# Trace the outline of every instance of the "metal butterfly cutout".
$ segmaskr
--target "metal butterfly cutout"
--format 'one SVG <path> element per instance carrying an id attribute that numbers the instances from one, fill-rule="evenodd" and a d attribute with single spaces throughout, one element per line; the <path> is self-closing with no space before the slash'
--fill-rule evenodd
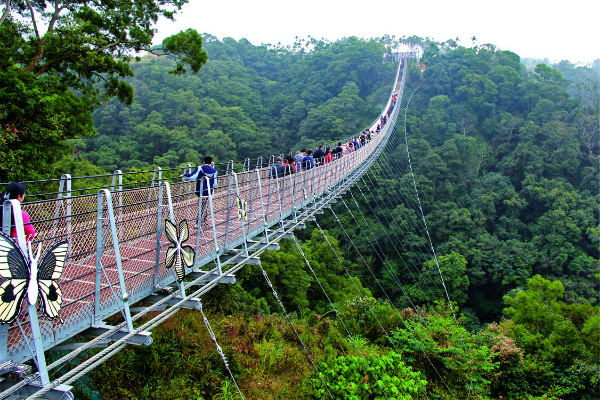
<path id="1" fill-rule="evenodd" d="M 248 204 L 247 200 L 242 199 L 238 196 L 236 196 L 236 198 L 238 209 L 238 220 L 243 221 L 248 222 L 247 205 Z"/>
<path id="2" fill-rule="evenodd" d="M 0 231 L 0 276 L 3 281 L 0 287 L 0 323 L 11 323 L 20 315 L 23 298 L 27 296 L 28 304 L 35 305 L 39 296 L 42 300 L 44 313 L 48 318 L 52 319 L 57 317 L 63 301 L 62 291 L 56 282 L 62 275 L 68 250 L 68 241 L 63 241 L 53 245 L 43 256 L 40 262 L 41 242 L 34 258 L 29 241 L 27 245 L 28 255 L 24 254 L 20 247 L 8 236 Z"/>
<path id="3" fill-rule="evenodd" d="M 165 264 L 166 268 L 170 268 L 174 267 L 178 282 L 182 282 L 185 275 L 185 266 L 190 267 L 194 266 L 195 252 L 191 246 L 183 246 L 182 244 L 189 239 L 189 232 L 187 220 L 183 219 L 177 227 L 168 219 L 165 222 L 165 232 L 168 239 L 174 246 L 167 249 L 165 260 Z"/>

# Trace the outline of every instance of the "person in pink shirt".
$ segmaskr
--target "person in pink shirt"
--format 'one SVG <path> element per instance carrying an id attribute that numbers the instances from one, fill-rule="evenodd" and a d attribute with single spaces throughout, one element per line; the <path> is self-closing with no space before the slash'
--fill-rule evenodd
<path id="1" fill-rule="evenodd" d="M 26 189 L 24 185 L 16 182 L 11 182 L 6 188 L 0 201 L 0 206 L 2 206 L 6 200 L 12 199 L 16 199 L 21 203 L 24 201 Z M 35 235 L 35 230 L 32 224 L 29 216 L 26 211 L 22 210 L 22 216 L 24 227 L 25 235 L 27 240 L 31 241 Z M 11 237 L 16 238 L 17 236 L 13 218 L 11 216 Z M 2 221 L 3 215 L 3 210 L 4 209 L 0 208 L 0 222 Z"/>

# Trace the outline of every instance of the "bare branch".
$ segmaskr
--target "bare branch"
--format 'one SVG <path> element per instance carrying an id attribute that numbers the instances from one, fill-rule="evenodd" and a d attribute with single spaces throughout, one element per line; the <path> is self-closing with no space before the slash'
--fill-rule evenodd
<path id="1" fill-rule="evenodd" d="M 463 133 L 463 137 L 472 132 L 478 131 L 474 123 L 471 118 L 467 117 L 466 117 L 461 120 L 459 124 L 460 124 Z"/>
<path id="2" fill-rule="evenodd" d="M 35 33 L 37 41 L 37 51 L 36 56 L 32 59 L 30 63 L 25 69 L 27 71 L 32 71 L 39 63 L 42 57 L 43 53 L 43 45 L 40 36 L 35 17 L 35 13 L 31 5 L 29 0 L 25 0 L 26 3 L 31 15 L 31 18 Z"/>
<path id="3" fill-rule="evenodd" d="M 0 25 L 5 20 L 10 13 L 10 0 L 6 0 L 6 8 L 2 16 L 1 18 L 0 16 Z"/>
<path id="4" fill-rule="evenodd" d="M 52 32 L 54 28 L 54 25 L 58 18 L 60 13 L 65 7 L 59 6 L 59 0 L 55 0 L 54 4 L 55 8 L 54 12 L 48 24 L 48 26 L 47 33 Z"/>
<path id="5" fill-rule="evenodd" d="M 117 40 L 95 50 L 96 53 L 102 53 L 110 48 L 118 46 L 120 44 L 125 43 L 124 37 L 125 35 L 122 36 L 122 37 Z"/>

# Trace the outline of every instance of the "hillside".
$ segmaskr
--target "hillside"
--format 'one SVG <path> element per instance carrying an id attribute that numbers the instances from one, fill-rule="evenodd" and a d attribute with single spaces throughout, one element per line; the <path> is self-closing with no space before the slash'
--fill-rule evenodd
<path id="1" fill-rule="evenodd" d="M 412 182 L 403 135 L 360 184 L 317 223 L 298 233 L 306 260 L 291 241 L 263 257 L 263 265 L 282 301 L 279 305 L 259 268 L 245 267 L 235 286 L 220 287 L 204 299 L 206 313 L 242 393 L 248 398 L 391 398 L 430 398 L 595 399 L 600 388 L 598 291 L 600 230 L 598 180 L 599 157 L 597 79 L 564 63 L 562 72 L 542 63 L 527 71 L 516 54 L 489 45 L 472 48 L 424 41 L 423 73 L 415 64 L 410 67 L 410 88 L 415 91 L 406 115 L 407 145 L 428 230 L 419 227 L 420 207 L 403 201 Z M 329 142 L 360 131 L 377 116 L 390 88 L 395 65 L 382 62 L 385 43 L 351 38 L 335 42 L 300 43 L 293 49 L 271 48 L 207 36 L 204 45 L 210 59 L 198 74 L 181 77 L 168 74 L 172 60 L 150 56 L 133 65 L 135 100 L 130 107 L 110 100 L 93 114 L 97 136 L 73 143 L 77 151 L 61 162 L 74 168 L 133 169 L 196 163 L 208 152 L 221 161 L 261 156 Z M 82 398 L 236 398 L 237 391 L 198 312 L 187 312 L 154 331 L 155 344 L 147 348 L 127 348 L 79 384 Z M 445 303 L 445 294 L 422 288 L 439 284 L 438 264 L 453 305 Z M 433 262 L 425 233 L 429 235 L 439 263 Z M 356 216 L 346 211 L 347 204 L 361 211 Z"/>

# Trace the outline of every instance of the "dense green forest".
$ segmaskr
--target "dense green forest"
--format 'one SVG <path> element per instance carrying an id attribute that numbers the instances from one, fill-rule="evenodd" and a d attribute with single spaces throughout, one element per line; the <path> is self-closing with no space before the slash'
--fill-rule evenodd
<path id="1" fill-rule="evenodd" d="M 598 71 L 568 63 L 524 65 L 516 54 L 486 45 L 472 48 L 411 38 L 426 49 L 419 68 L 411 62 L 406 95 L 412 94 L 407 113 L 377 165 L 334 208 L 298 235 L 302 252 L 290 241 L 282 242 L 280 251 L 264 253 L 262 263 L 282 301 L 279 305 L 258 266 L 247 266 L 237 275 L 238 285 L 218 287 L 201 300 L 239 387 L 247 399 L 400 399 L 421 398 L 444 399 L 597 399 L 600 392 L 600 324 L 599 303 L 600 255 L 599 136 Z M 198 72 L 182 76 L 168 72 L 178 68 L 173 58 L 150 55 L 128 65 L 134 75 L 125 79 L 135 94 L 130 103 L 114 98 L 104 102 L 93 112 L 94 137 L 88 131 L 49 149 L 47 171 L 36 171 L 30 178 L 59 171 L 82 175 L 121 169 L 134 170 L 199 162 L 205 153 L 224 161 L 288 152 L 292 148 L 327 143 L 357 133 L 378 116 L 390 91 L 396 65 L 382 61 L 391 38 L 369 39 L 348 38 L 334 42 L 302 40 L 288 48 L 203 36 L 203 48 L 209 58 Z M 153 346 L 125 349 L 77 384 L 78 396 L 92 399 L 231 399 L 240 397 L 198 311 L 183 311 L 153 332 Z M 2 170 L 7 178 L 20 171 Z M 413 171 L 419 198 L 412 189 Z"/>
<path id="2" fill-rule="evenodd" d="M 524 65 L 516 54 L 487 45 L 471 48 L 421 41 L 426 51 L 420 68 L 411 63 L 407 93 L 413 93 L 405 121 L 407 142 L 401 125 L 379 162 L 339 204 L 297 236 L 302 243 L 302 254 L 291 241 L 262 257 L 263 266 L 283 304 L 276 302 L 260 268 L 248 266 L 237 275 L 239 284 L 215 289 L 202 300 L 237 383 L 246 398 L 304 399 L 309 398 L 424 398 L 597 399 L 600 388 L 599 250 L 598 137 L 598 73 L 569 63 Z M 360 130 L 377 115 L 389 91 L 395 65 L 381 62 L 386 40 L 345 39 L 337 42 L 298 42 L 292 50 L 206 37 L 205 47 L 210 59 L 198 74 L 182 78 L 164 73 L 171 67 L 169 59 L 149 57 L 134 65 L 136 97 L 131 107 L 110 101 L 93 114 L 98 135 L 77 144 L 75 157 L 86 158 L 107 171 L 119 165 L 134 168 L 195 162 L 206 152 L 222 160 L 261 156 L 342 138 Z M 155 343 L 148 348 L 126 349 L 79 384 L 81 393 L 108 398 L 239 398 L 238 392 L 198 313 L 184 312 L 154 332 Z M 412 182 L 406 143 L 420 198 L 410 191 Z M 419 223 L 421 208 L 427 222 L 427 230 Z M 428 250 L 428 234 L 438 256 Z M 446 285 L 441 286 L 437 265 Z"/>
<path id="3" fill-rule="evenodd" d="M 94 119 L 98 134 L 76 148 L 91 162 L 109 171 L 119 168 L 147 168 L 151 165 L 175 166 L 185 162 L 199 163 L 205 154 L 211 154 L 219 161 L 240 160 L 284 152 L 292 147 L 320 143 L 341 138 L 358 131 L 378 115 L 390 91 L 395 65 L 383 64 L 381 55 L 385 50 L 384 43 L 351 38 L 342 42 L 330 43 L 315 40 L 300 44 L 297 50 L 253 45 L 246 40 L 236 41 L 226 37 L 222 42 L 206 35 L 203 48 L 210 54 L 210 60 L 198 74 L 181 77 L 167 74 L 172 67 L 172 59 L 148 57 L 132 66 L 135 75 L 130 81 L 136 92 L 133 104 L 127 107 L 116 100 L 107 103 L 95 112 Z"/>

